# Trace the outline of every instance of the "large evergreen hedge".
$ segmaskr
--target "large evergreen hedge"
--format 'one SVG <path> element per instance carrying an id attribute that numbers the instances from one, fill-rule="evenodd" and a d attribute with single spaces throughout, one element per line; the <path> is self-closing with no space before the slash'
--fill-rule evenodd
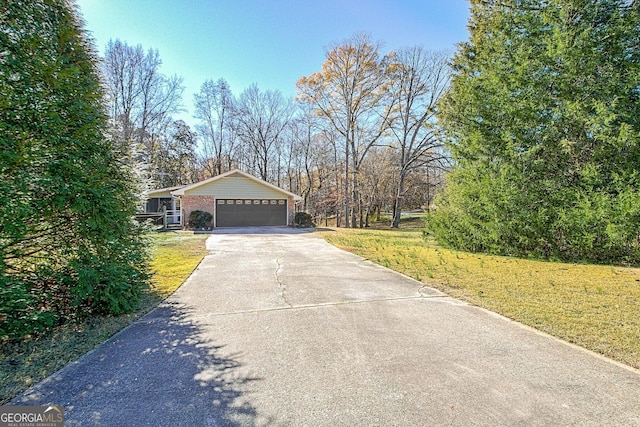
<path id="1" fill-rule="evenodd" d="M 450 92 L 442 104 L 441 120 L 448 134 L 456 168 L 448 176 L 446 188 L 437 199 L 435 213 L 429 218 L 427 228 L 441 243 L 459 249 L 512 255 L 601 262 L 640 262 L 640 3 L 621 0 L 473 0 L 469 25 L 470 40 L 460 46 L 453 62 L 454 75 Z"/>
<path id="2" fill-rule="evenodd" d="M 0 190 L 3 200 L 0 204 L 0 339 L 13 339 L 53 326 L 71 318 L 96 314 L 119 314 L 133 309 L 141 292 L 147 285 L 147 255 L 143 233 L 133 218 L 136 204 L 130 172 L 122 165 L 105 134 L 106 125 L 96 57 L 71 4 L 63 0 L 4 1 L 0 5 Z"/>

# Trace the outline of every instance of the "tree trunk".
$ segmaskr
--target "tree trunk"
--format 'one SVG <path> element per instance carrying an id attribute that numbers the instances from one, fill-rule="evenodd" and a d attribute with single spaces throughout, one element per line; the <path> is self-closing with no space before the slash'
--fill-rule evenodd
<path id="1" fill-rule="evenodd" d="M 400 173 L 397 191 L 394 207 L 394 215 L 391 227 L 394 228 L 399 228 L 400 218 L 401 220 L 402 206 L 402 202 L 404 191 L 404 187 L 406 176 L 406 171 L 401 169 Z"/>
<path id="2" fill-rule="evenodd" d="M 364 210 L 362 204 L 362 199 L 359 193 L 358 198 L 358 210 L 359 222 L 359 226 L 360 228 L 364 228 Z"/>
<path id="3" fill-rule="evenodd" d="M 350 185 L 349 174 L 349 141 L 347 140 L 345 144 L 345 171 L 344 194 L 344 201 L 345 223 L 345 228 L 349 228 L 350 224 L 349 222 L 350 208 L 350 201 L 349 203 L 350 195 L 350 188 L 349 183 Z"/>
<path id="4" fill-rule="evenodd" d="M 358 205 L 357 180 L 356 176 L 354 175 L 352 186 L 353 191 L 352 196 L 352 200 L 350 212 L 351 212 L 351 227 L 353 228 L 357 228 L 357 209 Z"/>
<path id="5" fill-rule="evenodd" d="M 429 213 L 430 213 L 431 198 L 432 198 L 431 193 L 431 186 L 430 177 L 428 173 L 427 173 L 426 179 L 427 177 L 427 188 L 426 207 L 426 212 Z"/>

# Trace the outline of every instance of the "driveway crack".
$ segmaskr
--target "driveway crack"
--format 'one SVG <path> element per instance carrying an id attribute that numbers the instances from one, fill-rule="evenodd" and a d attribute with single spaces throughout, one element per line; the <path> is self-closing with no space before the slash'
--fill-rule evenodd
<path id="1" fill-rule="evenodd" d="M 286 295 L 286 286 L 280 279 L 280 271 L 282 268 L 283 264 L 282 264 L 280 259 L 276 258 L 277 267 L 275 271 L 275 279 L 280 289 L 280 293 L 281 297 L 284 302 L 289 308 L 293 308 L 293 305 L 287 300 Z"/>

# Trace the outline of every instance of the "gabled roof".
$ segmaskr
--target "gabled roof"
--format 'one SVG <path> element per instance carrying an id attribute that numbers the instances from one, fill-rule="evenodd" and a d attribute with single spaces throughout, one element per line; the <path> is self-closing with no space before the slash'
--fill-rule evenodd
<path id="1" fill-rule="evenodd" d="M 262 180 L 254 176 L 236 169 L 232 170 L 217 176 L 204 180 L 197 183 L 178 188 L 170 193 L 175 196 L 183 196 L 185 192 L 213 182 L 234 176 L 238 176 L 249 179 L 259 184 L 270 188 L 276 191 L 292 197 L 296 201 L 302 200 L 302 197 Z"/>

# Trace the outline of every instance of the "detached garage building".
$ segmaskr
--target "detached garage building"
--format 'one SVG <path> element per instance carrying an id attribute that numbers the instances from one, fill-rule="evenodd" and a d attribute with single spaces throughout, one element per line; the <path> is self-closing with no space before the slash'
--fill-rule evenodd
<path id="1" fill-rule="evenodd" d="M 190 185 L 181 188 L 171 192 L 172 196 L 179 198 L 185 224 L 191 212 L 197 210 L 211 213 L 213 217 L 214 227 L 273 226 L 284 226 L 293 224 L 295 212 L 295 203 L 301 200 L 301 197 L 236 169 L 215 177 Z"/>

